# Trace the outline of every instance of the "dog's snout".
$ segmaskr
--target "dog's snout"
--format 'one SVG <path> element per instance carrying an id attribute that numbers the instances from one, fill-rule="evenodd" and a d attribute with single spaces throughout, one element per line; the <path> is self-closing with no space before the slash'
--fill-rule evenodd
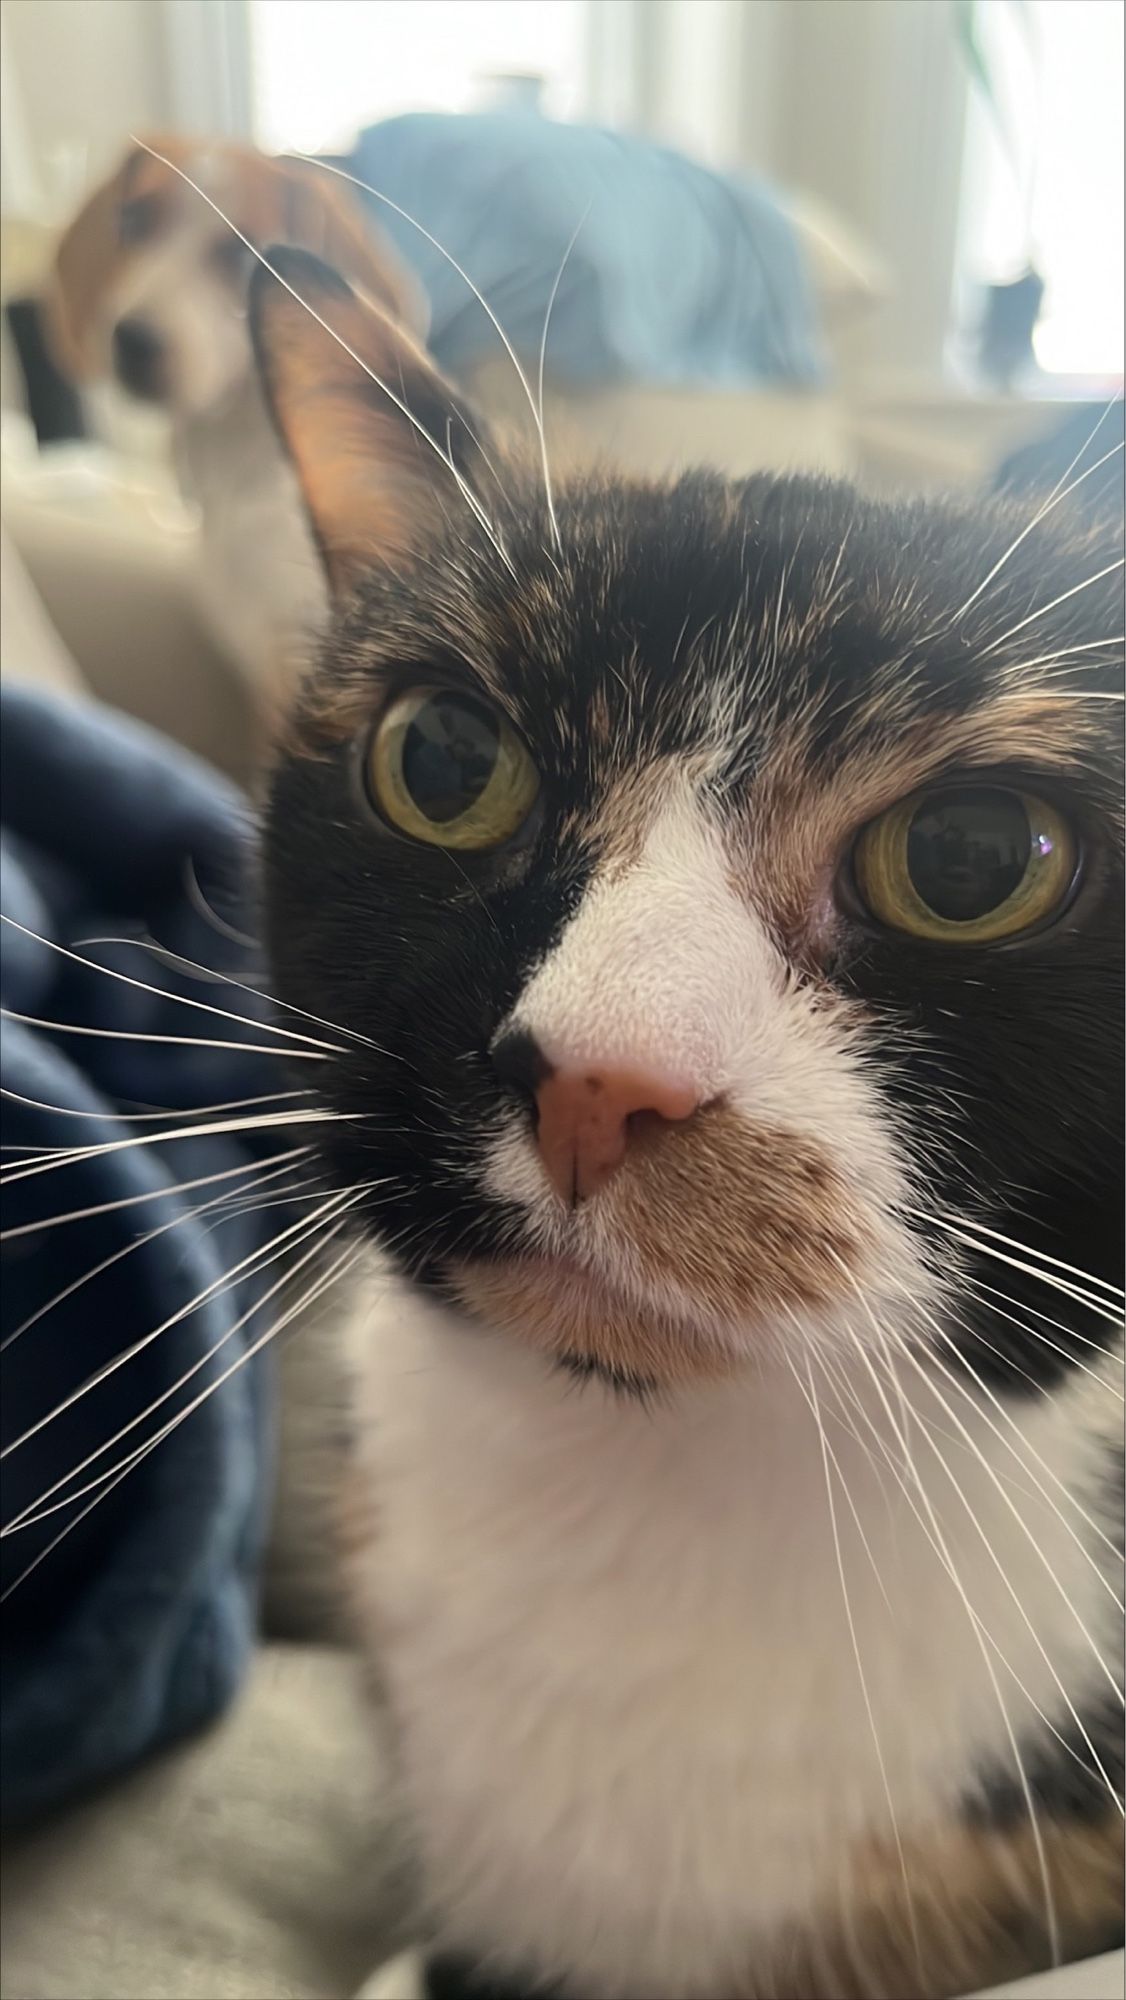
<path id="1" fill-rule="evenodd" d="M 160 335 L 146 320 L 138 316 L 130 316 L 118 321 L 113 333 L 113 359 L 115 371 L 122 384 L 133 394 L 151 400 L 159 399 L 165 389 L 165 347 Z"/>

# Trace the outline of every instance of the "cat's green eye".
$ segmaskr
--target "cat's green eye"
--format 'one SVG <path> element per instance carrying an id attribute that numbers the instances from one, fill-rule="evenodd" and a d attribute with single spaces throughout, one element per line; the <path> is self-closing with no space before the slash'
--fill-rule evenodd
<path id="1" fill-rule="evenodd" d="M 1031 794 L 996 786 L 965 784 L 909 796 L 862 831 L 853 854 L 855 884 L 871 915 L 890 928 L 937 942 L 983 944 L 1007 938 L 1046 922 L 1065 901 L 1076 871 L 1077 843 L 1069 824 L 1053 806 Z"/>
<path id="2" fill-rule="evenodd" d="M 374 805 L 395 829 L 417 840 L 449 849 L 486 850 L 502 845 L 520 830 L 536 800 L 540 778 L 525 746 L 505 719 L 487 706 L 450 689 L 421 686 L 399 696 L 387 707 L 371 739 L 367 759 L 367 783 Z"/>

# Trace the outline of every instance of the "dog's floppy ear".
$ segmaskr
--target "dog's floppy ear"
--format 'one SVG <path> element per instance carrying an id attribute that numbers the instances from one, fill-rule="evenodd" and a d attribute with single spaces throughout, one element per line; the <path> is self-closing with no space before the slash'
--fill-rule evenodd
<path id="1" fill-rule="evenodd" d="M 146 155 L 132 146 L 116 172 L 93 192 L 65 230 L 57 247 L 54 267 L 42 300 L 46 333 L 59 366 L 72 380 L 81 381 L 97 370 L 99 359 L 91 340 L 101 302 L 129 253 L 121 229 L 121 216 L 133 178 Z"/>
<path id="2" fill-rule="evenodd" d="M 267 252 L 272 271 L 259 265 L 251 281 L 250 321 L 260 371 L 277 430 L 294 464 L 332 588 L 340 594 L 380 561 L 407 562 L 429 540 L 439 513 L 468 504 L 458 485 L 479 486 L 484 456 L 466 409 L 410 332 L 372 301 L 354 292 L 337 273 L 307 253 L 276 247 Z"/>

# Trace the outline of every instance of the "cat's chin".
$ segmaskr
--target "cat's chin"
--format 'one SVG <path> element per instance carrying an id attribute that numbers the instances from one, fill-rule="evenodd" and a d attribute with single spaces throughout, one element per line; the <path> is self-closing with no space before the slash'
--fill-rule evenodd
<path id="1" fill-rule="evenodd" d="M 715 1324 L 705 1309 L 698 1314 L 663 1301 L 632 1298 L 611 1281 L 570 1257 L 547 1254 L 519 1256 L 485 1261 L 452 1261 L 445 1280 L 460 1305 L 477 1320 L 507 1333 L 579 1374 L 595 1376 L 617 1387 L 641 1391 L 730 1375 L 747 1361 L 751 1341 Z"/>

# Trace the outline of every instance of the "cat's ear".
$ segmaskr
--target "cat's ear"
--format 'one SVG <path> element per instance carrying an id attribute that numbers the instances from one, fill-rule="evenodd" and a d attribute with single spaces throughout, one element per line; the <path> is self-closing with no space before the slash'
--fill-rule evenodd
<path id="1" fill-rule="evenodd" d="M 250 327 L 262 382 L 279 436 L 295 467 L 332 589 L 343 594 L 362 573 L 384 561 L 399 565 L 425 546 L 443 514 L 467 505 L 464 490 L 477 487 L 484 462 L 477 431 L 462 403 L 412 334 L 313 255 L 288 248 L 272 248 L 254 273 L 250 294 Z"/>

